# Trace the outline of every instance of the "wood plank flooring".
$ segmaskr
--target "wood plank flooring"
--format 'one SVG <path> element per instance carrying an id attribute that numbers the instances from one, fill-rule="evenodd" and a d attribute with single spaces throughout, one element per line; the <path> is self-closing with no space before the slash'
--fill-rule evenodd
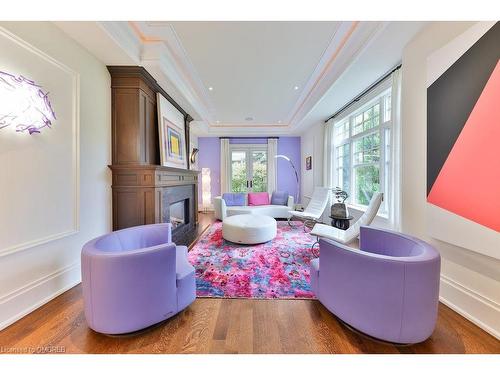
<path id="1" fill-rule="evenodd" d="M 84 318 L 81 285 L 78 285 L 0 332 L 0 353 L 26 351 L 30 348 L 53 347 L 66 353 L 395 353 L 500 353 L 500 342 L 490 335 L 444 305 L 440 304 L 437 326 L 432 336 L 425 342 L 410 346 L 399 346 L 375 341 L 354 332 L 345 326 L 317 301 L 307 300 L 260 300 L 199 298 L 187 309 L 171 319 L 143 331 L 131 335 L 111 336 L 99 334 L 89 329 Z M 204 224 L 211 221 L 211 216 L 205 215 L 199 220 Z"/>

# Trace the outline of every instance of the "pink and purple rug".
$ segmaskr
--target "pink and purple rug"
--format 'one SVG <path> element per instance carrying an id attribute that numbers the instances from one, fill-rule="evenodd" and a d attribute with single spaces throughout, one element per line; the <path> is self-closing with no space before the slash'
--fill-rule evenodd
<path id="1" fill-rule="evenodd" d="M 310 288 L 310 281 L 309 264 L 313 256 L 311 252 L 311 246 L 315 241 L 314 237 L 303 231 L 303 226 L 301 222 L 294 222 L 292 228 L 285 221 L 277 221 L 277 237 L 269 242 L 257 245 L 248 245 L 236 244 L 222 239 L 222 222 L 214 223 L 192 248 L 187 257 L 196 270 L 197 297 L 241 298 L 276 299 L 315 298 Z"/>

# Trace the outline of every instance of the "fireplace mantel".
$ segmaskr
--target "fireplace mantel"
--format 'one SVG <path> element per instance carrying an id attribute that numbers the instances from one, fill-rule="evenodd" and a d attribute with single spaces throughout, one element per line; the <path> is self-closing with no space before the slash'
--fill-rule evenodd
<path id="1" fill-rule="evenodd" d="M 197 184 L 198 180 L 199 171 L 181 169 L 156 165 L 109 165 L 109 167 L 113 172 L 113 186 L 157 187 L 182 185 L 194 183 Z"/>

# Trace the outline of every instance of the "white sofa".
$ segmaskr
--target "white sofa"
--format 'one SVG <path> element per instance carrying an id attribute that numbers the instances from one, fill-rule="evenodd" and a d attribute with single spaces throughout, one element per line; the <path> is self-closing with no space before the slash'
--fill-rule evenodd
<path id="1" fill-rule="evenodd" d="M 256 214 L 268 216 L 278 219 L 289 219 L 291 215 L 288 213 L 294 209 L 294 197 L 289 195 L 287 205 L 274 205 L 248 206 L 248 198 L 245 194 L 245 206 L 226 206 L 224 199 L 220 196 L 214 198 L 214 202 L 215 218 L 219 220 L 223 220 L 228 216 L 244 214 Z M 271 194 L 269 199 L 271 201 Z"/>

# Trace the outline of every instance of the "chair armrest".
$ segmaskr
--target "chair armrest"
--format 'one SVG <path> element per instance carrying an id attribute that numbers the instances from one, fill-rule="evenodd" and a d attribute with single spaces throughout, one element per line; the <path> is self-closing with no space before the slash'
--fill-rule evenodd
<path id="1" fill-rule="evenodd" d="M 220 196 L 214 198 L 214 202 L 215 218 L 222 221 L 226 216 L 226 211 L 227 207 L 224 199 Z"/>
<path id="2" fill-rule="evenodd" d="M 291 210 L 294 210 L 294 198 L 293 196 L 289 196 L 288 198 L 287 205 Z"/>

